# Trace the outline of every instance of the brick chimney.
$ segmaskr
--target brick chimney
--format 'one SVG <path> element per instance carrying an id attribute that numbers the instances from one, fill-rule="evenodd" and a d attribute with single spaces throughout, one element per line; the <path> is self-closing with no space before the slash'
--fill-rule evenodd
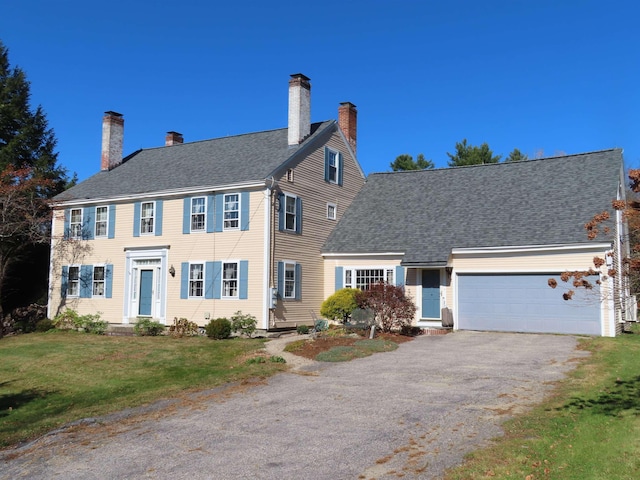
<path id="1" fill-rule="evenodd" d="M 102 132 L 101 171 L 108 171 L 116 167 L 122 163 L 123 155 L 123 144 L 124 122 L 122 114 L 111 111 L 106 111 L 103 118 Z"/>
<path id="2" fill-rule="evenodd" d="M 288 131 L 288 145 L 292 146 L 300 144 L 310 133 L 310 121 L 311 117 L 310 112 L 310 91 L 311 87 L 309 78 L 302 74 L 292 74 L 289 83 Z"/>
<path id="3" fill-rule="evenodd" d="M 340 128 L 350 145 L 354 153 L 356 153 L 357 139 L 357 110 L 355 105 L 350 102 L 341 102 L 338 111 L 338 122 Z"/>
<path id="4" fill-rule="evenodd" d="M 184 142 L 183 135 L 180 133 L 172 131 L 168 131 L 166 135 L 165 140 L 165 146 L 171 146 L 181 144 Z"/>

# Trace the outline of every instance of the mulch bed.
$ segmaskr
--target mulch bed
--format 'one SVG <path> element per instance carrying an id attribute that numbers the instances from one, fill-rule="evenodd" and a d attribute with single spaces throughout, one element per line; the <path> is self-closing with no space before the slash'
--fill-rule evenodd
<path id="1" fill-rule="evenodd" d="M 368 335 L 356 337 L 346 336 L 323 336 L 319 335 L 315 340 L 308 340 L 298 349 L 291 353 L 314 360 L 319 353 L 329 350 L 333 347 L 338 346 L 353 346 L 358 340 L 368 339 Z M 395 334 L 379 333 L 374 337 L 377 339 L 386 339 L 398 344 L 411 341 L 413 337 Z"/>

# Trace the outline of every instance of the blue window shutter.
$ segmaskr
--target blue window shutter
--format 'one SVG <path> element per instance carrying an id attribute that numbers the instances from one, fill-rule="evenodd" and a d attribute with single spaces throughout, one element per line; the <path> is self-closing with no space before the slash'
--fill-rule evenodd
<path id="1" fill-rule="evenodd" d="M 239 263 L 239 299 L 248 299 L 248 261 L 242 259 Z"/>
<path id="2" fill-rule="evenodd" d="M 83 215 L 82 238 L 88 240 L 94 239 L 95 225 L 95 206 L 90 207 L 83 207 Z"/>
<path id="3" fill-rule="evenodd" d="M 156 200 L 155 205 L 155 220 L 154 218 L 155 223 L 154 228 L 155 236 L 162 236 L 163 206 L 163 200 Z"/>
<path id="4" fill-rule="evenodd" d="M 188 197 L 183 199 L 183 234 L 190 234 L 191 223 L 190 221 L 191 217 L 191 199 L 192 198 Z"/>
<path id="5" fill-rule="evenodd" d="M 324 151 L 325 162 L 324 175 L 324 180 L 329 183 L 329 151 L 328 147 L 325 146 Z"/>
<path id="6" fill-rule="evenodd" d="M 189 262 L 182 262 L 181 267 L 181 282 L 180 299 L 188 299 L 189 270 Z"/>
<path id="7" fill-rule="evenodd" d="M 221 299 L 222 279 L 222 262 L 216 260 L 213 264 L 213 299 Z"/>
<path id="8" fill-rule="evenodd" d="M 81 298 L 90 298 L 92 295 L 93 269 L 93 265 L 81 265 L 80 268 L 79 289 Z"/>
<path id="9" fill-rule="evenodd" d="M 113 266 L 112 264 L 108 264 L 106 265 L 105 266 L 105 297 L 108 298 L 112 298 L 112 290 L 113 270 Z"/>
<path id="10" fill-rule="evenodd" d="M 404 285 L 405 281 L 404 276 L 404 267 L 400 266 L 396 266 L 395 271 L 395 284 L 398 285 Z"/>
<path id="11" fill-rule="evenodd" d="M 62 267 L 61 290 L 61 297 L 66 299 L 68 287 L 68 272 L 69 268 L 68 266 L 64 266 Z"/>
<path id="12" fill-rule="evenodd" d="M 284 298 L 284 262 L 278 262 L 277 267 L 277 287 L 278 295 L 280 298 Z"/>
<path id="13" fill-rule="evenodd" d="M 338 175 L 337 181 L 338 185 L 342 185 L 343 183 L 343 157 L 342 153 L 338 153 L 337 158 L 338 164 L 338 168 L 337 177 Z"/>
<path id="14" fill-rule="evenodd" d="M 68 239 L 70 236 L 70 209 L 65 209 L 64 214 L 64 228 L 63 235 L 64 239 Z"/>
<path id="15" fill-rule="evenodd" d="M 343 288 L 343 267 L 335 267 L 335 290 L 337 291 Z"/>
<path id="16" fill-rule="evenodd" d="M 214 299 L 214 262 L 210 262 L 205 262 L 205 283 L 204 287 L 205 293 L 205 299 Z"/>
<path id="17" fill-rule="evenodd" d="M 214 195 L 208 195 L 206 199 L 206 230 L 208 234 L 214 232 L 215 222 L 214 218 L 215 204 L 215 199 Z"/>
<path id="18" fill-rule="evenodd" d="M 279 194 L 278 197 L 278 227 L 279 231 L 284 231 L 285 225 L 285 195 L 283 194 Z"/>
<path id="19" fill-rule="evenodd" d="M 295 267 L 295 299 L 297 300 L 301 300 L 302 296 L 302 285 L 301 264 L 296 262 Z"/>
<path id="20" fill-rule="evenodd" d="M 300 197 L 296 197 L 296 233 L 301 235 L 302 231 L 302 201 Z"/>
<path id="21" fill-rule="evenodd" d="M 241 192 L 241 210 L 240 214 L 241 230 L 246 231 L 244 230 L 249 230 L 250 212 L 250 192 Z"/>
<path id="22" fill-rule="evenodd" d="M 134 215 L 133 236 L 135 237 L 139 237 L 140 235 L 140 229 L 141 207 L 141 203 L 139 202 L 135 202 L 134 205 Z"/>
<path id="23" fill-rule="evenodd" d="M 223 229 L 224 194 L 215 194 L 215 225 L 214 232 L 221 232 Z"/>
<path id="24" fill-rule="evenodd" d="M 108 208 L 108 238 L 112 239 L 115 238 L 115 233 L 116 211 L 116 206 L 114 205 L 109 205 Z"/>

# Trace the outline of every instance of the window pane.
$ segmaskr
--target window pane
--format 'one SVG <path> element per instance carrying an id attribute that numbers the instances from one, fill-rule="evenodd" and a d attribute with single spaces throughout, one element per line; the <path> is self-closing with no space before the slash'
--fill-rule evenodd
<path id="1" fill-rule="evenodd" d="M 194 297 L 199 297 L 203 296 L 203 284 L 204 264 L 190 264 L 189 296 Z"/>
<path id="2" fill-rule="evenodd" d="M 106 207 L 96 207 L 96 219 L 95 232 L 95 236 L 107 236 L 107 230 L 108 208 Z"/>
<path id="3" fill-rule="evenodd" d="M 223 297 L 236 297 L 238 294 L 238 264 L 234 262 L 235 263 L 223 263 Z"/>
<path id="4" fill-rule="evenodd" d="M 286 196 L 285 199 L 285 229 L 295 231 L 296 229 L 296 197 Z"/>
<path id="5" fill-rule="evenodd" d="M 284 291 L 284 298 L 295 298 L 295 264 L 286 263 L 285 266 Z"/>
<path id="6" fill-rule="evenodd" d="M 153 233 L 153 228 L 154 204 L 151 202 L 147 202 L 142 204 L 141 223 L 141 233 Z"/>
<path id="7" fill-rule="evenodd" d="M 205 198 L 203 197 L 193 198 L 191 205 L 191 231 L 200 231 L 205 229 Z"/>
<path id="8" fill-rule="evenodd" d="M 224 229 L 235 229 L 239 227 L 239 194 L 230 194 L 224 196 Z"/>
<path id="9" fill-rule="evenodd" d="M 68 274 L 68 290 L 67 292 L 69 296 L 79 296 L 79 267 L 69 267 Z"/>

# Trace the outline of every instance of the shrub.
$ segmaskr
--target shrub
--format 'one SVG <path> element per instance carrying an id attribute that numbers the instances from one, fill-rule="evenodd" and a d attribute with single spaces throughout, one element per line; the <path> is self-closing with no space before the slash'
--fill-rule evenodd
<path id="1" fill-rule="evenodd" d="M 257 364 L 266 363 L 266 361 L 264 357 L 260 356 L 256 356 L 256 357 L 249 358 L 246 362 L 246 364 Z"/>
<path id="2" fill-rule="evenodd" d="M 286 363 L 286 360 L 281 356 L 272 356 L 268 359 L 272 363 Z"/>
<path id="3" fill-rule="evenodd" d="M 409 325 L 415 316 L 416 311 L 416 307 L 412 300 L 406 295 L 403 287 L 380 282 L 380 283 L 371 284 L 367 290 L 361 291 L 357 294 L 356 299 L 360 308 L 373 310 L 377 324 L 383 332 L 387 332 L 400 329 L 405 325 Z"/>
<path id="4" fill-rule="evenodd" d="M 35 303 L 24 307 L 15 308 L 9 315 L 9 320 L 11 323 L 11 329 L 18 332 L 27 333 L 37 331 L 37 325 L 39 321 L 45 319 L 47 314 L 47 309 L 46 305 L 40 305 Z"/>
<path id="5" fill-rule="evenodd" d="M 216 319 L 212 319 L 205 327 L 206 333 L 209 338 L 218 339 L 226 339 L 230 337 L 232 328 L 231 322 L 225 318 L 218 318 Z"/>
<path id="6" fill-rule="evenodd" d="M 38 332 L 45 332 L 55 328 L 55 327 L 52 320 L 48 318 L 43 318 L 36 323 L 35 331 Z"/>
<path id="7" fill-rule="evenodd" d="M 241 335 L 245 335 L 250 338 L 256 329 L 257 322 L 256 318 L 252 315 L 248 314 L 244 315 L 241 311 L 237 311 L 231 318 L 232 329 L 234 333 L 240 332 Z"/>
<path id="8" fill-rule="evenodd" d="M 320 313 L 323 317 L 334 320 L 339 319 L 344 322 L 347 322 L 352 312 L 358 305 L 356 299 L 359 289 L 344 288 L 337 291 L 326 299 L 322 304 L 320 309 Z"/>
<path id="9" fill-rule="evenodd" d="M 179 338 L 186 336 L 194 336 L 198 335 L 198 325 L 194 322 L 192 322 L 185 318 L 180 318 L 174 317 L 174 323 L 169 328 L 169 333 L 172 337 Z"/>
<path id="10" fill-rule="evenodd" d="M 148 318 L 139 318 L 134 327 L 134 331 L 136 335 L 141 336 L 157 336 L 161 334 L 165 331 L 165 326 L 157 321 L 154 321 Z"/>
<path id="11" fill-rule="evenodd" d="M 104 320 L 101 320 L 100 312 L 92 315 L 88 314 L 80 317 L 81 327 L 86 333 L 91 333 L 100 335 L 104 335 L 108 327 L 108 322 Z"/>
<path id="12" fill-rule="evenodd" d="M 305 325 L 298 325 L 296 328 L 297 333 L 300 334 L 308 334 L 309 332 L 309 326 Z"/>
<path id="13" fill-rule="evenodd" d="M 80 317 L 76 311 L 71 309 L 67 309 L 54 317 L 53 322 L 55 328 L 62 330 L 77 330 L 81 326 Z"/>

